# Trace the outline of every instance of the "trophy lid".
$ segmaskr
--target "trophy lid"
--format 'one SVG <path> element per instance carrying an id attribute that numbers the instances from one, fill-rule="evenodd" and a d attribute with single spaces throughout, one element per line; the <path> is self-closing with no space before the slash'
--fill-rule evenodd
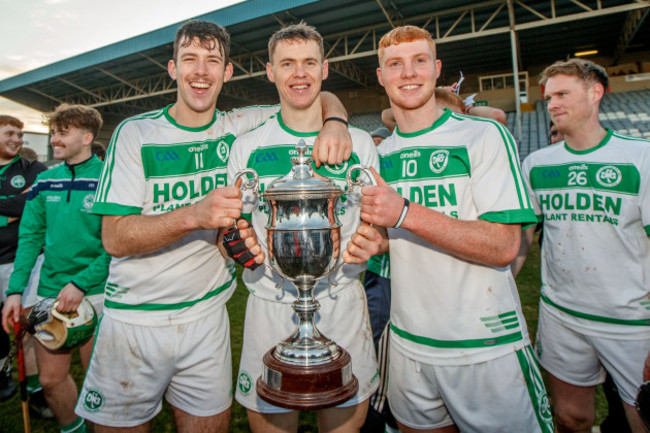
<path id="1" fill-rule="evenodd" d="M 293 166 L 290 172 L 285 175 L 271 182 L 264 193 L 266 199 L 293 199 L 301 197 L 304 198 L 316 198 L 335 197 L 342 194 L 342 190 L 339 188 L 328 178 L 315 174 L 311 167 L 313 159 L 305 155 L 308 147 L 302 138 L 296 146 L 297 156 L 290 158 Z"/>

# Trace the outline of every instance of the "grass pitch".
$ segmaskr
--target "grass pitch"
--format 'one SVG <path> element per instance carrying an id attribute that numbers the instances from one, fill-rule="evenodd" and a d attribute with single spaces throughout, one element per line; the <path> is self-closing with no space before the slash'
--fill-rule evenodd
<path id="1" fill-rule="evenodd" d="M 540 278 L 539 265 L 539 247 L 535 241 L 526 264 L 517 279 L 523 310 L 532 340 L 536 331 L 539 295 Z M 244 315 L 248 293 L 240 279 L 237 289 L 227 305 L 231 324 L 231 342 L 233 361 L 233 385 L 236 381 L 242 342 Z M 22 419 L 20 398 L 18 394 L 9 400 L 0 404 L 0 433 L 24 433 Z M 159 415 L 154 418 L 152 426 L 152 433 L 167 433 L 176 432 L 173 418 L 169 406 L 164 402 L 163 409 Z M 245 409 L 233 400 L 231 427 L 230 432 L 250 432 Z M 33 433 L 59 433 L 59 427 L 55 421 L 47 421 L 32 416 L 31 423 Z M 317 421 L 314 413 L 306 412 L 301 414 L 299 431 L 303 433 L 317 433 Z M 607 408 L 605 400 L 600 387 L 598 387 L 596 412 L 597 416 L 596 425 L 599 425 L 606 414 Z M 82 370 L 78 355 L 74 355 L 71 370 L 74 378 L 80 387 L 82 380 Z M 13 371 L 14 376 L 17 382 L 17 369 L 14 362 Z"/>

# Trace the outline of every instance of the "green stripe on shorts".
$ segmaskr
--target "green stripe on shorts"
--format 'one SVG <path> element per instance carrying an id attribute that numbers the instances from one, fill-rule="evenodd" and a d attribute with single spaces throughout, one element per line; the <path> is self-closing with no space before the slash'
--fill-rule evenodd
<path id="1" fill-rule="evenodd" d="M 540 428 L 543 433 L 553 433 L 554 431 L 548 396 L 545 389 L 538 364 L 534 354 L 530 346 L 526 347 L 516 352 L 521 369 L 526 382 L 527 389 L 536 414 Z"/>

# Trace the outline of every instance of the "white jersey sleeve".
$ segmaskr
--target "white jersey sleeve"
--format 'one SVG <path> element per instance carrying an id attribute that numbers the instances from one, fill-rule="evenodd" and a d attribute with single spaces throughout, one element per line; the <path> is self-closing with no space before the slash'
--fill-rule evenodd
<path id="1" fill-rule="evenodd" d="M 94 203 L 93 212 L 108 215 L 119 215 L 140 214 L 145 200 L 145 179 L 141 151 L 142 138 L 140 128 L 135 120 L 139 118 L 131 118 L 122 122 L 117 128 L 114 133 L 109 146 Z"/>
<path id="2" fill-rule="evenodd" d="M 228 123 L 232 123 L 232 130 L 235 136 L 241 135 L 259 126 L 272 115 L 278 112 L 279 108 L 279 105 L 266 105 L 264 106 L 252 106 L 234 109 L 228 112 L 222 113 Z"/>
<path id="3" fill-rule="evenodd" d="M 479 219 L 495 222 L 506 223 L 516 222 L 504 217 L 504 211 L 517 210 L 517 214 L 528 212 L 530 206 L 518 162 L 519 158 L 516 143 L 505 127 L 495 122 L 489 122 L 492 126 L 485 129 L 485 135 L 480 146 L 472 146 L 469 150 L 470 154 L 472 186 L 472 196 L 479 215 Z M 495 185 L 500 185 L 496 189 Z"/>
<path id="4" fill-rule="evenodd" d="M 531 154 L 524 161 L 522 165 L 522 174 L 531 206 L 533 210 L 539 221 L 543 220 L 543 213 L 537 198 L 531 186 L 530 177 L 530 173 L 532 162 Z"/>
<path id="5" fill-rule="evenodd" d="M 650 237 L 650 141 L 648 144 L 648 148 L 644 153 L 643 157 L 639 164 L 641 172 L 646 174 L 643 178 L 640 186 L 639 197 L 641 213 L 641 219 L 646 235 Z"/>

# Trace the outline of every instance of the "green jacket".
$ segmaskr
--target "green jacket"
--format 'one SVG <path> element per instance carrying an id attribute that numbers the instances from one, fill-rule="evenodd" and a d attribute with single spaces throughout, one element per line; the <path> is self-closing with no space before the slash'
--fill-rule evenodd
<path id="1" fill-rule="evenodd" d="M 30 274 L 39 253 L 44 249 L 44 260 L 39 278 L 38 295 L 42 297 L 56 296 L 65 285 L 71 282 L 89 296 L 103 293 L 111 258 L 103 248 L 101 238 L 101 216 L 90 213 L 103 164 L 95 155 L 89 159 L 76 165 L 62 164 L 40 174 L 29 193 L 20 226 L 18 248 L 7 294 L 22 294 L 29 281 Z"/>

